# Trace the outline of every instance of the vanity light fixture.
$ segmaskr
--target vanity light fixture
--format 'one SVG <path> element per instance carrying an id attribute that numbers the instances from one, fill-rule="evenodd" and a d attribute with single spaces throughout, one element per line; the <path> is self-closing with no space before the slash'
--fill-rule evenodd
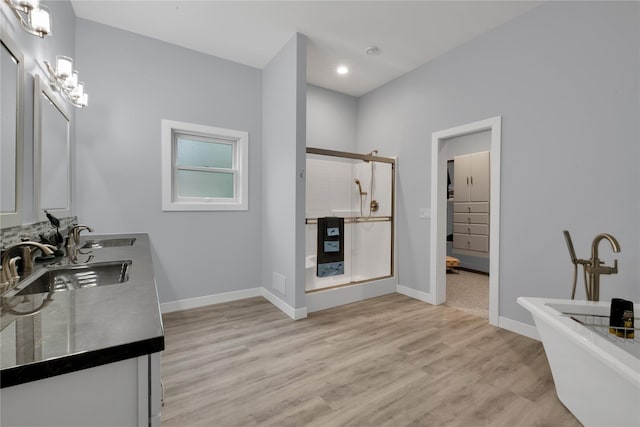
<path id="1" fill-rule="evenodd" d="M 31 34 L 42 38 L 51 32 L 50 14 L 49 10 L 45 6 L 41 6 L 39 0 L 3 0 L 4 3 L 11 8 L 14 14 L 18 19 L 24 30 Z"/>
<path id="2" fill-rule="evenodd" d="M 337 73 L 341 75 L 344 75 L 348 73 L 349 71 L 348 67 L 343 65 L 337 68 Z"/>
<path id="3" fill-rule="evenodd" d="M 45 60 L 44 63 L 49 74 L 51 88 L 59 92 L 74 106 L 78 108 L 85 108 L 88 104 L 88 94 L 84 91 L 85 83 L 78 80 L 78 71 L 73 70 L 73 60 L 69 57 L 60 55 L 56 57 L 56 66 L 55 68 Z"/>

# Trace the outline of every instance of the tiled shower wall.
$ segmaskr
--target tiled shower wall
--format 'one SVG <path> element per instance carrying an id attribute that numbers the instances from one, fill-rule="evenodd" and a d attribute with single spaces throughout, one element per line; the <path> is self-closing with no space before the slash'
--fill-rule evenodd
<path id="1" fill-rule="evenodd" d="M 47 221 L 43 221 L 35 223 L 18 226 L 0 230 L 0 247 L 3 249 L 11 245 L 20 241 L 24 236 L 34 240 L 39 241 L 39 235 L 43 234 L 47 236 L 55 232 L 57 230 Z M 75 216 L 70 217 L 60 218 L 60 232 L 64 235 L 66 235 L 66 230 L 72 225 L 77 223 L 77 217 Z"/>

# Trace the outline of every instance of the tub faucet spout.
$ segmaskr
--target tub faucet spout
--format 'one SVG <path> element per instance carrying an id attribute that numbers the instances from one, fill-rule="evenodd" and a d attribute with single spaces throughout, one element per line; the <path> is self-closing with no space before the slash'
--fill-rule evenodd
<path id="1" fill-rule="evenodd" d="M 605 239 L 608 240 L 612 247 L 613 251 L 617 253 L 620 252 L 620 246 L 616 238 L 607 233 L 597 234 L 592 243 L 591 258 L 585 268 L 589 276 L 588 288 L 589 300 L 594 301 L 599 301 L 599 293 L 600 275 L 605 274 L 616 274 L 618 271 L 618 264 L 617 260 L 614 260 L 614 266 L 609 266 L 603 265 L 602 261 L 599 258 L 598 250 L 600 242 Z"/>

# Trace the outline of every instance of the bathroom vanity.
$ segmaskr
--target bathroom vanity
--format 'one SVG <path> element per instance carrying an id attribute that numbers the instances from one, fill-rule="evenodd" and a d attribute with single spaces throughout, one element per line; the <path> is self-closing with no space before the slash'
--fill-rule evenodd
<path id="1" fill-rule="evenodd" d="M 144 234 L 112 235 L 97 236 L 91 233 L 61 260 L 47 267 L 40 267 L 22 281 L 2 299 L 0 342 L 0 383 L 1 425 L 127 426 L 160 425 L 161 390 L 160 373 L 160 353 L 164 348 L 164 335 L 155 282 L 148 236 Z M 46 270 L 55 272 L 55 291 L 42 293 L 37 286 Z M 121 265 L 119 280 L 101 279 L 106 272 L 102 266 Z"/>

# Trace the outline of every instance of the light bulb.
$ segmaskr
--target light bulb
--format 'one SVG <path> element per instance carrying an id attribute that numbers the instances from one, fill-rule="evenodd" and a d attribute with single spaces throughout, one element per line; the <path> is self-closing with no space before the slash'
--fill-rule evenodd
<path id="1" fill-rule="evenodd" d="M 73 60 L 71 58 L 64 56 L 56 56 L 56 75 L 61 78 L 64 79 L 72 75 L 73 64 Z"/>
<path id="2" fill-rule="evenodd" d="M 71 93 L 71 97 L 76 100 L 81 99 L 84 93 L 84 82 L 78 82 L 76 87 Z"/>
<path id="3" fill-rule="evenodd" d="M 48 9 L 42 6 L 38 7 L 40 8 L 35 8 L 29 11 L 29 24 L 31 28 L 35 31 L 39 33 L 43 36 L 49 34 L 51 29 L 50 24 L 50 15 Z"/>
<path id="4" fill-rule="evenodd" d="M 337 69 L 337 73 L 341 75 L 344 75 L 348 73 L 349 71 L 348 67 L 344 66 L 339 66 Z"/>
<path id="5" fill-rule="evenodd" d="M 64 81 L 65 86 L 68 90 L 72 91 L 77 87 L 78 79 L 78 71 L 74 70 L 70 76 L 66 78 L 65 83 Z"/>
<path id="6" fill-rule="evenodd" d="M 86 107 L 88 104 L 88 95 L 87 93 L 83 93 L 78 102 L 78 104 L 82 107 Z"/>

